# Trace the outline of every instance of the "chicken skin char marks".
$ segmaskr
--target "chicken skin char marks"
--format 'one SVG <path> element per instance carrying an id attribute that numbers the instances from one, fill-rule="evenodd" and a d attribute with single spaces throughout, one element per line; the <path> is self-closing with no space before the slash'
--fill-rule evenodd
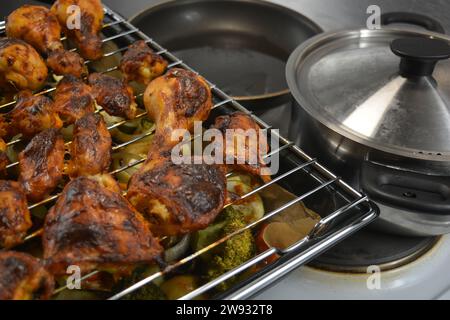
<path id="1" fill-rule="evenodd" d="M 5 114 L 0 113 L 0 138 L 4 138 L 7 137 L 9 132 L 10 132 L 10 128 L 9 130 L 10 125 L 7 119 L 9 117 Z"/>
<path id="2" fill-rule="evenodd" d="M 73 180 L 66 185 L 62 194 L 46 216 L 44 227 L 43 242 L 44 254 L 49 270 L 56 276 L 64 276 L 68 265 L 78 265 L 84 274 L 93 270 L 121 272 L 139 264 L 149 264 L 159 257 L 162 252 L 162 248 L 150 231 L 146 221 L 122 196 L 116 181 L 109 174 L 95 177 L 80 177 Z"/>
<path id="3" fill-rule="evenodd" d="M 266 167 L 264 159 L 264 155 L 268 153 L 268 146 L 266 137 L 261 132 L 260 126 L 247 114 L 240 112 L 236 112 L 230 115 L 220 116 L 215 119 L 215 123 L 212 127 L 221 131 L 225 138 L 227 132 L 233 132 L 229 138 L 230 141 L 226 141 L 226 145 L 224 149 L 224 160 L 227 164 L 231 163 L 230 168 L 233 170 L 250 173 L 255 176 L 260 176 L 263 181 L 270 181 L 270 176 L 266 174 L 262 174 L 262 169 Z"/>
<path id="4" fill-rule="evenodd" d="M 83 59 L 77 53 L 66 51 L 61 42 L 61 27 L 57 18 L 49 9 L 43 6 L 25 5 L 13 11 L 8 17 L 6 28 L 7 37 L 20 39 L 31 45 L 43 55 L 47 56 L 47 65 L 52 69 L 55 74 L 60 75 L 71 74 L 75 76 L 80 77 L 87 72 Z"/>
<path id="5" fill-rule="evenodd" d="M 0 247 L 8 249 L 21 243 L 26 235 L 27 231 L 31 228 L 32 224 L 30 213 L 27 206 L 27 201 L 25 193 L 22 187 L 19 183 L 12 181 L 0 180 Z"/>
<path id="6" fill-rule="evenodd" d="M 127 51 L 121 59 L 120 68 L 127 82 L 134 81 L 147 85 L 154 79 L 162 75 L 166 70 L 168 63 L 165 59 L 158 55 L 147 45 L 145 41 L 141 40 L 135 42 L 129 46 Z"/>
<path id="7" fill-rule="evenodd" d="M 159 236 L 170 236 L 184 234 L 206 228 L 216 217 L 223 208 L 227 196 L 225 170 L 224 166 L 201 164 L 175 164 L 167 153 L 153 151 L 144 165 L 132 177 L 130 181 L 127 196 L 132 205 L 150 222 L 152 232 Z"/>
<path id="8" fill-rule="evenodd" d="M 6 168 L 9 163 L 10 162 L 6 152 L 7 150 L 7 145 L 4 140 L 3 137 L 7 136 L 8 131 L 9 129 L 9 125 L 7 121 L 6 120 L 4 115 L 0 114 L 0 177 L 4 176 L 6 173 Z"/>
<path id="9" fill-rule="evenodd" d="M 11 13 L 7 18 L 6 33 L 8 37 L 20 39 L 31 45 L 41 53 L 46 54 L 54 50 L 63 49 L 63 46 L 60 40 L 61 34 L 61 28 L 55 15 L 51 14 L 50 10 L 43 6 L 28 5 L 24 5 Z"/>
<path id="10" fill-rule="evenodd" d="M 92 96 L 91 88 L 81 80 L 71 75 L 67 75 L 58 84 L 54 96 L 54 103 L 55 109 L 65 124 L 72 124 L 79 119 L 86 115 L 95 111 L 95 102 Z"/>
<path id="11" fill-rule="evenodd" d="M 85 176 L 94 175 L 107 172 L 111 162 L 111 151 L 112 141 L 111 136 L 104 121 L 102 116 L 92 113 L 80 119 L 75 123 L 74 130 L 74 138 L 71 147 L 71 159 L 68 165 L 68 170 L 70 177 Z"/>
<path id="12" fill-rule="evenodd" d="M 100 0 L 56 0 L 51 9 L 51 10 L 57 17 L 61 26 L 63 27 L 64 32 L 76 45 L 79 48 L 81 56 L 86 59 L 93 60 L 97 60 L 101 58 L 103 54 L 102 49 L 102 42 L 100 34 L 103 26 L 104 11 Z M 68 28 L 67 25 L 68 21 L 71 21 L 73 13 L 70 9 L 71 6 L 78 6 L 80 13 L 80 23 L 79 28 Z"/>
<path id="13" fill-rule="evenodd" d="M 97 102 L 109 115 L 119 117 L 130 119 L 136 118 L 137 106 L 132 88 L 129 86 L 122 80 L 106 75 L 98 73 L 94 73 L 89 76 L 89 84 L 91 85 L 94 98 Z"/>
<path id="14" fill-rule="evenodd" d="M 43 299 L 48 299 L 52 294 L 54 287 L 53 277 L 47 272 L 40 260 L 24 253 L 9 251 L 0 251 L 0 300 L 20 300 Z"/>
<path id="15" fill-rule="evenodd" d="M 9 163 L 9 159 L 6 152 L 7 150 L 7 146 L 3 139 L 1 137 L 0 140 L 0 177 L 6 174 L 6 168 Z"/>
<path id="16" fill-rule="evenodd" d="M 31 138 L 44 130 L 52 128 L 60 128 L 64 125 L 55 110 L 53 102 L 50 98 L 41 95 L 37 96 L 33 95 L 31 91 L 21 91 L 18 96 L 17 102 L 15 107 L 7 116 L 10 122 L 10 135 L 15 135 L 21 133 L 26 138 Z"/>
<path id="17" fill-rule="evenodd" d="M 46 61 L 49 68 L 53 70 L 54 74 L 62 76 L 67 75 L 72 75 L 76 77 L 80 78 L 87 75 L 88 71 L 84 60 L 77 54 L 79 53 L 63 50 L 55 50 L 50 53 Z"/>
<path id="18" fill-rule="evenodd" d="M 42 200 L 47 196 L 55 189 L 62 178 L 64 167 L 64 151 L 65 153 L 64 139 L 57 129 L 48 129 L 35 136 L 24 150 L 19 155 L 19 168 L 20 170 L 19 181 L 23 186 L 29 200 L 36 202 Z"/>
<path id="19" fill-rule="evenodd" d="M 34 48 L 23 41 L 18 39 L 0 38 L 0 91 L 5 92 L 28 89 L 33 90 L 37 90 L 44 86 L 48 75 L 48 70 L 46 65 L 42 58 Z"/>
<path id="20" fill-rule="evenodd" d="M 156 122 L 156 135 L 164 140 L 168 144 L 174 144 L 171 140 L 171 133 L 177 129 L 185 129 L 192 132 L 195 121 L 204 121 L 208 118 L 212 105 L 212 98 L 210 88 L 203 78 L 190 71 L 177 68 L 168 71 L 165 75 L 155 79 L 147 87 L 144 94 L 144 103 L 150 118 Z"/>

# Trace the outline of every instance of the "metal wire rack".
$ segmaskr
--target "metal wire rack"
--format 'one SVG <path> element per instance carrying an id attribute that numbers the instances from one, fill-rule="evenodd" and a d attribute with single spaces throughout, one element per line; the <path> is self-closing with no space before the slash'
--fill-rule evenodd
<path id="1" fill-rule="evenodd" d="M 285 249 L 270 248 L 236 268 L 203 285 L 180 299 L 193 299 L 213 289 L 219 284 L 261 263 L 274 254 L 280 256 L 277 261 L 261 268 L 246 279 L 221 295 L 222 299 L 240 299 L 250 297 L 295 268 L 306 263 L 317 255 L 374 220 L 378 215 L 378 210 L 367 197 L 354 189 L 325 167 L 275 131 L 266 123 L 253 114 L 212 83 L 208 82 L 211 88 L 214 99 L 213 114 L 239 111 L 248 114 L 263 128 L 280 140 L 280 147 L 270 152 L 266 158 L 276 155 L 280 156 L 284 169 L 269 182 L 242 196 L 241 200 L 263 191 L 271 185 L 280 184 L 289 188 L 297 196 L 276 209 L 266 213 L 262 218 L 196 252 L 166 267 L 162 270 L 134 284 L 130 287 L 109 298 L 116 300 L 196 259 L 201 255 L 246 230 L 250 230 L 274 217 L 293 205 L 310 200 L 312 206 L 316 203 L 328 203 L 332 209 L 322 215 L 322 219 L 307 237 Z M 103 57 L 111 57 L 126 51 L 127 45 L 137 40 L 143 40 L 159 54 L 169 61 L 168 68 L 178 67 L 194 71 L 188 65 L 136 28 L 122 17 L 105 6 L 105 19 L 103 31 L 103 43 L 113 42 L 119 44 L 119 48 L 106 52 Z M 153 132 L 152 129 L 147 132 L 130 140 L 113 146 L 114 152 L 150 136 Z M 143 163 L 146 159 L 141 159 L 109 172 L 114 175 Z M 59 194 L 54 194 L 46 199 L 28 206 L 33 209 L 50 203 L 58 198 Z M 0 113 L 15 105 L 15 100 L 0 106 Z M 122 120 L 110 125 L 109 130 L 120 127 L 128 121 Z M 39 95 L 51 93 L 56 87 L 49 87 L 35 94 Z M 0 37 L 5 33 L 5 21 L 0 21 Z M 39 236 L 42 231 L 38 230 L 28 236 L 26 240 Z M 109 73 L 119 69 L 116 65 L 100 72 Z M 15 139 L 6 144 L 12 146 L 19 143 L 22 139 Z M 82 280 L 87 279 L 98 272 L 93 272 L 83 276 Z M 146 112 L 141 112 L 136 118 L 146 117 Z M 9 165 L 8 169 L 17 166 L 16 162 Z M 55 293 L 66 289 L 61 286 Z M 88 66 L 93 62 L 85 61 Z M 135 97 L 141 97 L 142 93 Z"/>

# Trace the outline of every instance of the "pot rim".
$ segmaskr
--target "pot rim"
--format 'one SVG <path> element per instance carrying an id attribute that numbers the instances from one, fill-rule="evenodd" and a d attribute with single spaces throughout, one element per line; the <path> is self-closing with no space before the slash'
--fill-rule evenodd
<path id="1" fill-rule="evenodd" d="M 338 31 L 325 32 L 307 40 L 296 48 L 289 58 L 286 67 L 286 80 L 293 96 L 299 107 L 303 109 L 313 118 L 329 129 L 353 141 L 365 146 L 381 151 L 399 156 L 421 160 L 435 161 L 440 162 L 450 162 L 450 153 L 444 155 L 441 151 L 420 150 L 404 147 L 379 143 L 372 141 L 363 135 L 348 128 L 331 118 L 318 111 L 312 106 L 298 89 L 296 77 L 298 66 L 312 51 L 328 40 L 346 37 L 347 38 L 368 38 L 377 35 L 388 35 L 394 32 L 405 35 L 418 35 L 429 36 L 450 42 L 450 37 L 437 33 L 426 31 L 407 30 L 403 29 L 388 27 L 381 29 L 377 29 L 373 30 L 365 29 L 342 30 Z"/>

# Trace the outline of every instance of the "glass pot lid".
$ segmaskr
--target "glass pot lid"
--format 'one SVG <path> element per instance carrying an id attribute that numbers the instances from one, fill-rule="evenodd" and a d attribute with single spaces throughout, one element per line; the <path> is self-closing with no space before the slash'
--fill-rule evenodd
<path id="1" fill-rule="evenodd" d="M 450 38 L 436 33 L 390 29 L 366 30 L 346 31 L 322 34 L 313 38 L 296 49 L 289 59 L 287 66 L 287 80 L 292 93 L 299 104 L 313 117 L 329 128 L 348 138 L 373 148 L 403 156 L 440 161 L 450 161 L 450 59 Z"/>

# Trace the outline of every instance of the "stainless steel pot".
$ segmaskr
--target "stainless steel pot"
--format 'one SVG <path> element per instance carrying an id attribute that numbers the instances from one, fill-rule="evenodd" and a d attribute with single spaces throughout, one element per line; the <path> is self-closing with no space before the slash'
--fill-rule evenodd
<path id="1" fill-rule="evenodd" d="M 450 60 L 450 37 L 435 32 L 385 28 L 380 30 L 360 30 L 331 32 L 316 36 L 299 47 L 291 56 L 287 65 L 287 81 L 295 100 L 290 137 L 306 151 L 327 161 L 331 167 L 358 188 L 364 191 L 380 206 L 381 214 L 377 226 L 387 232 L 409 235 L 426 236 L 450 233 Z"/>

